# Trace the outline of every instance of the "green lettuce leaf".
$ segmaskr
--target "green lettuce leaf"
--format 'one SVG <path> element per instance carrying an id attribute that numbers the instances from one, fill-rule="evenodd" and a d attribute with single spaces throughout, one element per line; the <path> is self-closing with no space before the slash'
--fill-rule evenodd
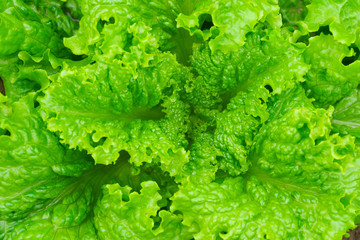
<path id="1" fill-rule="evenodd" d="M 135 55 L 141 53 L 146 49 L 147 52 L 159 48 L 164 51 L 173 50 L 181 62 L 186 62 L 191 52 L 192 40 L 185 30 L 177 30 L 175 20 L 178 15 L 185 7 L 187 1 L 167 1 L 159 0 L 155 1 L 143 0 L 132 0 L 130 1 L 97 1 L 96 3 L 92 1 L 81 1 L 81 11 L 83 16 L 80 20 L 80 27 L 78 32 L 73 36 L 64 40 L 65 45 L 78 55 L 83 54 L 91 55 L 101 53 L 108 57 L 127 58 L 123 55 Z M 133 49 L 137 44 L 141 49 L 139 50 Z M 174 49 L 180 45 L 182 49 Z M 111 11 L 108 6 L 111 6 Z"/>
<path id="2" fill-rule="evenodd" d="M 360 139 L 360 91 L 356 88 L 349 96 L 344 98 L 336 104 L 332 121 L 333 127 L 333 131 L 338 132 L 344 134 L 350 134 Z"/>
<path id="3" fill-rule="evenodd" d="M 51 74 L 59 70 L 58 67 L 62 62 L 57 58 L 74 58 L 70 50 L 65 48 L 62 41 L 62 38 L 73 34 L 77 27 L 76 22 L 64 12 L 65 6 L 63 2 L 55 0 L 50 1 L 46 1 L 25 2 L 20 0 L 18 1 L 2 1 L 1 5 L 4 6 L 0 11 L 0 75 L 4 82 L 5 88 L 8 96 L 14 99 L 20 98 L 30 92 L 35 92 L 44 89 L 48 86 L 49 82 L 47 78 L 47 74 Z"/>
<path id="4" fill-rule="evenodd" d="M 268 119 L 267 106 L 253 93 L 246 94 L 245 92 L 239 92 L 238 95 L 232 98 L 226 109 L 217 116 L 214 144 L 222 153 L 222 157 L 218 157 L 218 161 L 219 168 L 233 175 L 237 175 L 248 170 L 249 166 L 248 155 L 251 147 L 254 143 L 254 138 L 258 132 L 262 123 L 263 123 Z"/>
<path id="5" fill-rule="evenodd" d="M 335 40 L 340 42 L 346 45 L 349 45 L 356 42 L 359 48 L 360 46 L 360 1 L 358 0 L 312 0 L 310 5 L 307 6 L 308 10 L 308 14 L 306 18 L 305 17 L 305 22 L 308 26 L 309 30 L 314 32 L 318 30 L 320 26 L 325 26 L 329 25 L 330 30 L 333 34 Z"/>
<path id="6" fill-rule="evenodd" d="M 209 40 L 209 46 L 212 51 L 220 50 L 226 53 L 230 51 L 235 51 L 241 46 L 245 44 L 246 34 L 253 31 L 257 23 L 265 23 L 276 29 L 281 25 L 278 5 L 270 1 L 258 1 L 254 2 L 238 1 L 206 1 L 196 1 L 191 5 L 192 11 L 186 12 L 182 12 L 177 19 L 177 26 L 189 30 L 191 35 L 195 35 L 206 41 Z"/>
<path id="7" fill-rule="evenodd" d="M 208 40 L 211 36 L 210 45 L 213 51 L 219 49 L 225 51 L 234 50 L 238 47 L 244 44 L 245 36 L 248 32 L 252 31 L 255 25 L 259 22 L 266 22 L 277 29 L 280 25 L 280 18 L 278 12 L 278 6 L 272 2 L 264 1 L 254 4 L 250 4 L 243 1 L 232 1 L 233 8 L 221 1 L 177 1 L 173 0 L 169 1 L 159 0 L 132 0 L 130 1 L 99 1 L 95 3 L 91 1 L 81 1 L 81 9 L 83 16 L 80 21 L 80 28 L 76 35 L 65 40 L 65 45 L 71 49 L 75 54 L 88 54 L 92 52 L 92 49 L 97 48 L 105 43 L 110 36 L 115 36 L 122 44 L 114 48 L 115 52 L 123 48 L 126 43 L 126 39 L 133 34 L 132 28 L 141 25 L 146 25 L 146 32 L 155 39 L 159 48 L 165 51 L 172 50 L 178 56 L 178 60 L 185 64 L 189 64 L 188 59 L 192 52 L 192 44 L 196 40 L 190 36 L 197 35 L 203 40 Z M 109 5 L 112 5 L 112 11 L 108 9 Z M 238 14 L 240 9 L 243 14 Z M 237 19 L 236 22 L 230 20 Z M 117 44 L 111 40 L 112 44 Z"/>
<path id="8" fill-rule="evenodd" d="M 355 180 L 359 178 L 359 173 L 353 168 L 355 147 L 354 140 L 351 136 L 341 137 L 337 135 L 330 135 L 331 129 L 331 110 L 315 109 L 312 105 L 304 106 L 291 103 L 291 97 L 284 104 L 278 103 L 283 99 L 278 99 L 269 108 L 269 112 L 276 115 L 262 127 L 255 138 L 255 142 L 249 155 L 251 165 L 245 175 L 234 178 L 229 177 L 221 178 L 214 182 L 206 184 L 194 183 L 188 180 L 173 197 L 172 211 L 180 211 L 184 218 L 183 224 L 190 227 L 195 239 L 270 239 L 324 239 L 341 238 L 349 228 L 355 227 L 353 220 L 356 215 L 357 206 L 350 200 L 358 195 L 356 180 L 352 186 L 349 179 Z M 303 98 L 306 98 L 303 91 Z"/>
<path id="9" fill-rule="evenodd" d="M 8 3 L 8 8 L 3 10 L 0 14 L 1 24 L 0 38 L 1 40 L 0 56 L 7 56 L 24 50 L 34 57 L 42 57 L 44 53 L 48 50 L 53 54 L 58 57 L 66 56 L 69 52 L 62 43 L 62 37 L 67 35 L 66 34 L 60 35 L 60 32 L 69 32 L 69 36 L 76 26 L 70 24 L 73 22 L 69 16 L 65 16 L 64 13 L 59 11 L 58 7 L 54 7 L 48 6 L 48 9 L 41 8 L 39 11 L 44 13 L 47 10 L 49 19 L 44 19 L 42 14 L 39 13 L 33 6 L 29 5 L 22 1 L 12 1 L 12 3 Z M 61 29 L 65 24 L 58 20 L 63 19 L 68 22 L 67 25 L 70 25 L 67 30 Z M 52 9 L 57 12 L 57 16 L 52 16 L 52 12 L 48 10 Z M 59 24 L 62 26 L 53 28 L 52 24 Z M 57 21 L 51 19 L 51 17 L 57 20 Z M 60 13 L 62 17 L 58 16 Z"/>
<path id="10" fill-rule="evenodd" d="M 69 150 L 59 144 L 58 138 L 46 129 L 43 122 L 34 107 L 34 96 L 31 94 L 17 102 L 13 102 L 6 98 L 2 99 L 0 111 L 0 128 L 2 132 L 0 138 L 0 177 L 1 184 L 0 191 L 0 220 L 5 222 L 11 232 L 7 238 L 21 239 L 28 238 L 39 236 L 39 231 L 49 237 L 42 227 L 50 224 L 55 232 L 56 225 L 61 228 L 61 224 L 52 223 L 47 212 L 52 211 L 52 205 L 62 202 L 69 205 L 69 209 L 57 214 L 58 221 L 68 221 L 70 225 L 77 223 L 76 214 L 80 214 L 87 206 L 82 204 L 71 206 L 70 197 L 66 193 L 72 194 L 77 188 L 79 192 L 82 188 L 70 183 L 93 165 L 91 159 L 85 154 L 77 151 Z M 35 231 L 31 233 L 34 220 Z M 74 228 L 74 232 L 79 231 Z"/>
<path id="11" fill-rule="evenodd" d="M 100 239 L 112 239 L 116 238 L 127 239 L 178 239 L 180 240 L 193 238 L 188 232 L 186 227 L 181 224 L 182 218 L 160 208 L 157 203 L 162 197 L 158 192 L 159 188 L 155 182 L 151 181 L 141 183 L 142 188 L 140 194 L 136 192 L 130 192 L 131 188 L 127 187 L 121 187 L 119 184 L 107 185 L 103 188 L 104 195 L 95 208 L 95 224 L 99 230 L 98 235 Z M 153 218 L 158 215 L 161 220 L 155 226 Z"/>
<path id="12" fill-rule="evenodd" d="M 91 165 L 87 156 L 76 151 L 68 150 L 58 143 L 57 137 L 47 130 L 33 106 L 33 96 L 30 95 L 19 102 L 11 103 L 11 101 L 4 99 L 1 107 L 0 124 L 3 133 L 0 137 L 1 171 L 1 197 L 0 206 L 1 216 L 6 219 L 18 219 L 25 216 L 31 209 L 35 210 L 41 207 L 41 204 L 35 202 L 41 198 L 43 203 L 57 193 L 57 189 L 68 182 L 67 177 L 61 179 L 60 175 L 71 177 L 72 176 L 79 176 L 84 170 L 88 169 Z M 53 188 L 53 192 L 43 191 L 47 188 Z M 76 162 L 71 162 L 76 158 Z"/>
<path id="13" fill-rule="evenodd" d="M 103 212 L 110 209 L 101 204 L 108 201 L 105 193 L 103 197 L 101 189 L 103 185 L 116 182 L 115 186 L 119 183 L 137 191 L 141 188 L 139 184 L 150 179 L 157 182 L 151 182 L 152 186 L 145 197 L 156 204 L 154 217 L 159 217 L 163 220 L 154 219 L 154 223 L 160 224 L 159 228 L 155 231 L 150 230 L 147 236 L 157 236 L 161 239 L 167 239 L 184 232 L 178 237 L 183 240 L 182 236 L 190 236 L 181 225 L 181 218 L 163 209 L 157 216 L 157 210 L 167 208 L 170 204 L 168 199 L 177 191 L 177 186 L 172 178 L 153 166 L 149 168 L 144 167 L 137 173 L 128 162 L 130 156 L 123 152 L 114 165 L 94 165 L 92 159 L 82 152 L 70 150 L 60 144 L 58 139 L 54 134 L 47 130 L 38 112 L 38 108 L 34 108 L 34 95 L 30 94 L 14 103 L 3 96 L 0 111 L 0 177 L 1 184 L 0 191 L 0 235 L 2 239 L 99 239 L 105 239 L 96 228 L 95 208 L 97 203 Z M 131 204 L 137 205 L 145 200 L 141 198 Z M 130 221 L 128 227 L 133 226 Z"/>
<path id="14" fill-rule="evenodd" d="M 0 0 L 0 77 L 4 82 L 6 97 L 0 94 L 0 239 L 189 239 L 274 239 L 341 239 L 348 230 L 360 223 L 360 171 L 359 94 L 360 72 L 359 58 L 360 34 L 358 11 L 359 0 L 248 1 L 240 0 L 95 0 Z"/>
<path id="15" fill-rule="evenodd" d="M 207 45 L 202 44 L 195 48 L 191 64 L 199 77 L 188 82 L 189 102 L 194 106 L 196 114 L 208 116 L 217 116 L 213 112 L 223 109 L 238 92 L 253 92 L 254 95 L 266 103 L 270 95 L 279 94 L 286 90 L 294 87 L 296 82 L 303 81 L 302 76 L 306 73 L 308 66 L 303 61 L 301 54 L 303 50 L 301 47 L 291 44 L 286 36 L 282 36 L 280 32 L 276 30 L 262 29 L 264 25 L 258 25 L 255 32 L 249 33 L 245 45 L 241 47 L 236 51 L 226 54 L 221 51 L 212 52 Z M 205 110 L 213 110 L 208 112 Z"/>
<path id="16" fill-rule="evenodd" d="M 50 130 L 55 132 L 59 132 L 63 142 L 74 148 L 78 147 L 85 150 L 92 155 L 96 163 L 109 164 L 116 161 L 121 150 L 126 150 L 131 156 L 131 161 L 138 166 L 145 162 L 160 161 L 164 170 L 168 171 L 173 175 L 180 172 L 184 163 L 188 161 L 185 149 L 187 142 L 185 138 L 187 113 L 187 107 L 178 97 L 177 91 L 182 68 L 176 64 L 175 59 L 169 54 L 160 54 L 153 55 L 152 66 L 139 66 L 135 73 L 131 68 L 121 67 L 121 63 L 115 60 L 113 64 L 95 63 L 79 68 L 70 68 L 64 69 L 52 85 L 45 92 L 45 96 L 39 100 Z"/>
<path id="17" fill-rule="evenodd" d="M 286 91 L 281 94 L 272 96 L 269 100 L 268 105 L 267 111 L 269 116 L 267 121 L 270 122 L 276 119 L 281 118 L 284 114 L 293 109 L 297 107 L 303 107 L 312 109 L 313 107 L 313 99 L 309 99 L 306 95 L 304 90 L 299 83 L 295 87 Z"/>
<path id="18" fill-rule="evenodd" d="M 194 138 L 192 145 L 191 143 L 189 161 L 184 167 L 184 174 L 182 178 L 182 182 L 190 180 L 195 183 L 200 183 L 204 184 L 212 182 L 215 178 L 216 173 L 219 168 L 218 164 L 218 157 L 222 156 L 221 152 L 214 145 L 214 135 L 210 133 L 198 133 Z"/>
<path id="19" fill-rule="evenodd" d="M 305 86 L 308 91 L 309 97 L 312 97 L 316 99 L 316 105 L 322 107 L 326 107 L 330 104 L 333 105 L 339 100 L 348 95 L 357 87 L 360 82 L 360 61 L 358 60 L 346 66 L 341 61 L 346 57 L 354 55 L 354 52 L 347 47 L 347 46 L 336 41 L 332 35 L 326 35 L 322 34 L 320 35 L 309 39 L 310 44 L 304 52 L 304 58 L 307 63 L 311 65 L 311 68 L 305 77 Z"/>

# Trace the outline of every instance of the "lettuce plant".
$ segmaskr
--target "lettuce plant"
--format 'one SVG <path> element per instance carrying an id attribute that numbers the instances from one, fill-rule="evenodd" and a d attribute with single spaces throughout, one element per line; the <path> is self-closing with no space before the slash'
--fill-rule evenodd
<path id="1" fill-rule="evenodd" d="M 360 71 L 359 49 L 360 45 L 360 0 L 354 0 L 259 0 L 255 1 L 229 0 L 0 0 L 0 74 L 5 90 L 5 95 L 0 94 L 0 239 L 177 239 L 181 240 L 258 239 L 340 239 L 359 222 L 360 206 Z"/>

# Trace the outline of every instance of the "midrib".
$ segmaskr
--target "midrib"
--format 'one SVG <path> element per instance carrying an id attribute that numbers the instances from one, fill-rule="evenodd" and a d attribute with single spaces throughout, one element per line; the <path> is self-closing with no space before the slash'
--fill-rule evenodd
<path id="1" fill-rule="evenodd" d="M 73 116 L 79 116 L 89 118 L 98 118 L 102 119 L 120 121 L 124 121 L 129 122 L 137 119 L 146 120 L 159 120 L 165 117 L 165 113 L 158 109 L 154 110 L 150 109 L 139 109 L 127 114 L 123 113 L 118 113 L 120 114 L 105 112 L 101 113 L 97 112 L 92 112 L 70 111 L 63 111 L 63 114 Z"/>
<path id="2" fill-rule="evenodd" d="M 310 186 L 302 186 L 298 183 L 288 183 L 290 182 L 285 180 L 287 179 L 276 178 L 269 176 L 269 174 L 265 171 L 256 166 L 251 166 L 248 172 L 245 174 L 244 178 L 247 182 L 251 176 L 255 176 L 257 178 L 261 181 L 267 183 L 272 183 L 270 184 L 280 186 L 286 189 L 290 189 L 297 190 L 301 192 L 305 192 L 311 194 L 311 195 L 319 197 L 325 194 L 319 193 L 318 189 L 313 188 L 312 190 Z"/>
<path id="3" fill-rule="evenodd" d="M 198 1 L 199 0 L 184 0 L 182 5 L 180 2 L 180 4 L 182 13 L 186 15 L 190 15 L 193 12 L 194 8 L 196 5 Z M 181 0 L 180 1 L 181 3 Z"/>
<path id="4" fill-rule="evenodd" d="M 104 184 L 110 183 L 110 180 L 115 179 L 122 175 L 122 172 L 129 172 L 131 167 L 131 166 L 128 162 L 128 156 L 120 156 L 116 163 L 117 164 L 107 165 L 98 164 L 100 165 L 95 165 L 90 169 L 83 172 L 81 176 L 77 177 L 69 177 L 74 180 L 66 186 L 60 194 L 45 205 L 41 208 L 33 212 L 29 215 L 30 217 L 35 214 L 39 212 L 44 211 L 54 206 L 62 201 L 66 197 L 70 195 L 79 190 L 83 191 L 81 194 L 84 194 L 84 192 L 88 187 L 92 187 L 93 191 L 92 193 L 94 198 L 97 199 L 99 196 L 99 191 Z M 94 203 L 97 201 L 95 200 Z"/>
<path id="5" fill-rule="evenodd" d="M 43 46 L 44 48 L 49 49 L 49 45 L 51 41 L 54 36 L 56 37 L 58 36 L 53 35 L 50 39 L 50 41 L 46 43 L 41 41 L 37 38 L 35 38 L 28 33 L 29 32 L 27 28 L 23 25 L 22 25 L 24 28 L 26 37 L 38 43 L 38 44 Z M 21 14 L 15 7 L 15 10 L 18 14 L 22 15 Z M 23 24 L 25 23 L 20 23 Z M 15 26 L 15 23 L 14 24 Z"/>
<path id="6" fill-rule="evenodd" d="M 333 119 L 332 122 L 336 124 L 349 126 L 354 127 L 360 127 L 360 123 L 348 121 L 345 121 Z"/>
<path id="7" fill-rule="evenodd" d="M 62 112 L 66 115 L 74 116 L 78 116 L 90 118 L 100 118 L 110 120 L 117 120 L 126 121 L 130 121 L 134 119 L 133 117 L 127 116 L 124 114 L 119 115 L 112 113 L 101 113 L 87 112 L 69 111 L 64 111 L 66 112 Z"/>

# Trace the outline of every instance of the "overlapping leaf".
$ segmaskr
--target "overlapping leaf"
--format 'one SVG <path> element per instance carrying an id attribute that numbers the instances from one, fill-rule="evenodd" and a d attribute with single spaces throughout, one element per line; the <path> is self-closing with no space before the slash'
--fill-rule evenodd
<path id="1" fill-rule="evenodd" d="M 339 100 L 348 95 L 357 87 L 360 82 L 360 61 L 356 61 L 346 66 L 341 61 L 346 57 L 354 54 L 346 45 L 339 43 L 334 40 L 333 36 L 321 34 L 320 36 L 317 36 L 310 39 L 310 43 L 304 54 L 304 58 L 307 63 L 311 64 L 311 68 L 305 77 L 306 80 L 305 85 L 308 90 L 309 88 L 309 96 L 316 98 L 318 106 L 325 107 L 330 104 L 334 104 Z"/>
<path id="2" fill-rule="evenodd" d="M 57 137 L 47 130 L 43 122 L 33 106 L 33 94 L 14 103 L 4 98 L 0 109 L 0 128 L 2 131 L 0 138 L 0 152 L 1 172 L 0 176 L 1 185 L 0 210 L 1 220 L 12 228 L 15 223 L 21 225 L 24 218 L 35 218 L 28 223 L 22 223 L 28 225 L 35 221 L 34 219 L 43 219 L 35 214 L 49 208 L 58 201 L 67 201 L 61 198 L 55 199 L 63 194 L 73 194 L 64 190 L 86 170 L 90 168 L 92 164 L 88 156 L 80 152 L 68 150 L 59 144 Z M 22 226 L 19 229 L 17 225 L 11 236 L 21 239 L 21 234 L 27 234 L 30 232 L 20 233 L 26 229 L 30 229 L 30 226 Z M 85 209 L 89 206 L 80 204 L 76 209 Z M 72 218 L 73 213 L 68 212 L 69 218 Z M 38 235 L 38 228 L 33 234 Z M 65 211 L 61 215 L 68 215 Z"/>
<path id="3" fill-rule="evenodd" d="M 360 139 L 360 93 L 358 89 L 355 89 L 349 96 L 344 98 L 335 105 L 335 109 L 333 118 L 332 123 L 333 123 L 334 131 L 339 132 L 343 134 L 350 134 Z"/>
<path id="4" fill-rule="evenodd" d="M 91 0 L 46 1 L 0 0 L 0 76 L 4 81 L 7 97 L 0 96 L 0 239 L 275 239 L 340 239 L 356 223 L 360 212 L 359 133 L 359 33 L 358 0 L 344 0 L 280 1 L 279 5 L 275 1 L 141 0 Z"/>
<path id="5" fill-rule="evenodd" d="M 25 95 L 26 93 L 38 91 L 47 87 L 49 83 L 47 75 L 58 71 L 57 67 L 62 64 L 58 58 L 68 58 L 73 57 L 70 51 L 64 47 L 62 40 L 63 37 L 72 35 L 77 27 L 76 22 L 61 9 L 65 7 L 64 3 L 56 0 L 52 1 L 37 1 L 33 2 L 15 1 L 1 1 L 0 18 L 0 75 L 4 82 L 6 90 L 8 96 L 15 99 Z"/>
<path id="6" fill-rule="evenodd" d="M 55 132 L 60 132 L 61 139 L 72 148 L 86 149 L 94 158 L 96 163 L 109 164 L 116 161 L 121 150 L 127 150 L 131 156 L 131 161 L 139 166 L 143 162 L 150 162 L 159 157 L 164 169 L 174 175 L 180 171 L 182 166 L 187 160 L 185 133 L 186 129 L 187 107 L 177 96 L 177 83 L 181 74 L 181 69 L 176 63 L 173 57 L 168 54 L 153 55 L 152 65 L 147 67 L 140 66 L 134 74 L 131 69 L 122 67 L 120 61 L 116 61 L 112 64 L 97 63 L 80 68 L 70 68 L 63 70 L 58 79 L 45 93 L 45 97 L 39 101 L 46 114 L 46 119 L 49 129 Z"/>
<path id="7" fill-rule="evenodd" d="M 301 55 L 302 49 L 292 44 L 286 39 L 276 30 L 262 30 L 263 25 L 259 25 L 254 33 L 248 33 L 246 43 L 236 51 L 227 54 L 217 51 L 212 53 L 207 45 L 202 45 L 196 48 L 193 57 L 193 67 L 199 77 L 189 83 L 189 91 L 191 91 L 189 101 L 195 106 L 195 110 L 204 115 L 204 108 L 211 109 L 217 109 L 222 108 L 221 104 L 225 105 L 239 92 L 254 92 L 255 97 L 261 98 L 265 103 L 271 94 L 278 94 L 285 90 L 293 87 L 296 82 L 302 81 L 302 75 L 306 73 L 308 67 L 303 61 Z"/>
<path id="8" fill-rule="evenodd" d="M 331 127 L 329 112 L 311 107 L 293 105 L 292 106 L 275 103 L 271 112 L 277 114 L 265 125 L 261 129 L 255 140 L 255 144 L 249 157 L 252 165 L 243 177 L 227 178 L 208 184 L 195 184 L 190 181 L 182 187 L 173 198 L 172 210 L 182 211 L 184 218 L 184 225 L 191 226 L 196 239 L 264 239 L 311 239 L 340 238 L 350 228 L 354 226 L 353 220 L 356 215 L 356 207 L 351 203 L 342 200 L 347 198 L 349 193 L 356 194 L 356 183 L 359 179 L 359 174 L 352 168 L 354 160 L 354 138 L 347 136 L 342 138 L 337 135 L 330 135 Z M 354 182 L 353 187 L 349 188 L 348 177 Z"/>
<path id="9" fill-rule="evenodd" d="M 308 14 L 304 22 L 308 25 L 310 31 L 317 31 L 320 26 L 324 26 L 329 25 L 330 29 L 334 36 L 334 39 L 344 44 L 349 45 L 356 42 L 359 48 L 360 46 L 360 0 L 342 0 L 338 1 L 332 0 L 312 0 L 310 5 L 307 6 L 308 10 Z"/>
<path id="10" fill-rule="evenodd" d="M 98 234 L 101 239 L 111 239 L 115 238 L 128 239 L 177 239 L 181 240 L 186 239 L 191 239 L 192 235 L 188 233 L 187 228 L 181 224 L 182 218 L 164 210 L 160 210 L 157 201 L 161 200 L 161 195 L 158 193 L 159 187 L 154 181 L 142 182 L 141 193 L 133 192 L 130 193 L 131 188 L 127 187 L 121 187 L 117 184 L 104 186 L 104 195 L 101 201 L 99 201 L 95 211 L 95 224 L 99 230 Z M 162 219 L 156 229 L 152 217 L 156 216 L 159 210 L 158 216 Z"/>

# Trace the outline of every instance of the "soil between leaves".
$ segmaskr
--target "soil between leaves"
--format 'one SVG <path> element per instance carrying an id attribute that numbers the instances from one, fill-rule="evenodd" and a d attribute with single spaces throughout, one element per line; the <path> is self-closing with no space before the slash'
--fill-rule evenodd
<path id="1" fill-rule="evenodd" d="M 5 90 L 2 79 L 1 78 L 0 76 L 0 93 L 4 95 L 5 95 Z"/>
<path id="2" fill-rule="evenodd" d="M 353 230 L 349 231 L 350 235 L 350 237 L 349 238 L 345 238 L 344 236 L 343 240 L 360 240 L 360 226 L 359 226 Z"/>

